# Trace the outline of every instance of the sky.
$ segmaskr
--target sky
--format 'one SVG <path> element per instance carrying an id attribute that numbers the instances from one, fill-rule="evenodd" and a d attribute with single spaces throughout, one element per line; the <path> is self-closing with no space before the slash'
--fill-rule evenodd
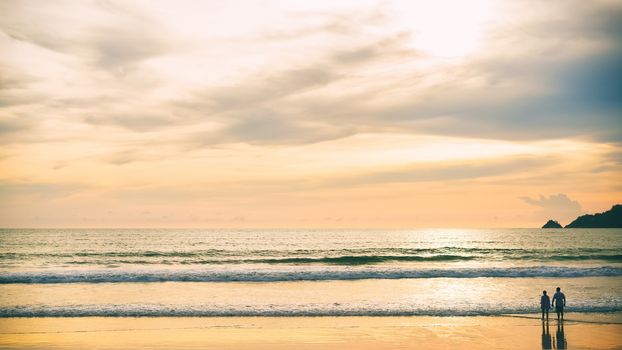
<path id="1" fill-rule="evenodd" d="M 622 3 L 618 1 L 365 1 L 138 1 L 0 1 L 0 227 L 412 228 L 425 227 L 539 227 L 551 218 L 566 224 L 581 214 L 605 211 L 622 200 Z"/>

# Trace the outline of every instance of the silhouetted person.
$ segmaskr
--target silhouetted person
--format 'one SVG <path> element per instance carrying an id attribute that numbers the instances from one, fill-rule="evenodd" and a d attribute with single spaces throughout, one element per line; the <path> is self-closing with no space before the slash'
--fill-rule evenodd
<path id="1" fill-rule="evenodd" d="M 542 349 L 552 349 L 552 341 L 551 336 L 549 330 L 549 324 L 547 320 L 546 323 L 546 330 L 545 327 L 545 322 L 543 319 L 542 324 Z"/>
<path id="2" fill-rule="evenodd" d="M 558 350 L 559 349 L 567 349 L 568 343 L 567 345 L 567 341 L 565 337 L 564 330 L 563 320 L 560 322 L 558 322 L 557 327 L 556 338 L 554 344 L 556 344 Z"/>
<path id="3" fill-rule="evenodd" d="M 555 308 L 557 315 L 558 320 L 560 320 L 560 315 L 562 320 L 563 320 L 564 315 L 563 315 L 566 302 L 565 294 L 560 291 L 560 287 L 556 287 L 556 292 L 553 297 L 552 303 Z"/>
<path id="4" fill-rule="evenodd" d="M 547 290 L 543 291 L 543 295 L 541 297 L 541 302 L 540 300 L 541 306 L 542 315 L 542 319 L 543 321 L 546 313 L 546 318 L 548 322 L 549 316 L 549 310 L 551 306 L 551 302 L 549 297 L 546 291 Z"/>

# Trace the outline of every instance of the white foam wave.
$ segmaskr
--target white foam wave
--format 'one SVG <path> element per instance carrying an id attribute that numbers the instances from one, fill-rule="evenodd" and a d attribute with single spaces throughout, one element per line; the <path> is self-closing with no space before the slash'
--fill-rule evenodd
<path id="1" fill-rule="evenodd" d="M 348 280 L 375 279 L 443 278 L 469 278 L 492 277 L 516 278 L 549 277 L 567 278 L 601 276 L 622 276 L 622 268 L 609 266 L 580 268 L 576 267 L 554 267 L 546 266 L 495 268 L 436 268 L 424 269 L 402 268 L 306 268 L 301 266 L 292 269 L 282 270 L 266 269 L 244 270 L 119 270 L 115 269 L 99 270 L 71 270 L 23 272 L 6 272 L 0 273 L 0 284 L 37 284 L 60 283 L 121 283 L 144 282 L 268 282 L 291 281 Z"/>
<path id="2" fill-rule="evenodd" d="M 200 308 L 145 305 L 145 306 L 102 305 L 98 306 L 31 307 L 10 307 L 0 308 L 0 317 L 4 318 L 13 317 L 225 317 L 260 316 L 283 317 L 320 316 L 489 316 L 509 314 L 527 314 L 539 312 L 534 307 L 505 307 L 462 309 L 440 308 L 436 309 L 410 308 L 391 309 L 371 308 L 332 308 L 328 307 L 312 308 L 299 308 L 291 307 L 271 309 L 225 308 Z M 583 305 L 570 308 L 566 311 L 577 313 L 597 312 L 599 313 L 618 312 L 622 311 L 622 306 Z"/>

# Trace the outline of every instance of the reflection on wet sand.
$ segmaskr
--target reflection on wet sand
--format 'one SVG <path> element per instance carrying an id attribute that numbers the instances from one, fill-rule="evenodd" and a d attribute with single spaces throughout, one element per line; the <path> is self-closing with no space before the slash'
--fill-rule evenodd
<path id="1" fill-rule="evenodd" d="M 567 349 L 568 345 L 564 329 L 564 322 L 562 321 L 557 323 L 557 329 L 555 337 L 552 337 L 549 330 L 549 322 L 542 320 L 542 328 L 541 339 L 542 349 Z"/>
<path id="2" fill-rule="evenodd" d="M 557 324 L 556 341 L 553 343 L 557 345 L 557 349 L 567 349 L 567 342 L 564 331 L 564 324 L 563 320 Z"/>
<path id="3" fill-rule="evenodd" d="M 541 338 L 542 344 L 542 349 L 552 349 L 552 339 L 549 330 L 549 324 L 548 319 L 546 322 L 543 319 L 542 324 L 542 333 Z M 546 323 L 546 328 L 545 326 L 545 322 Z"/>

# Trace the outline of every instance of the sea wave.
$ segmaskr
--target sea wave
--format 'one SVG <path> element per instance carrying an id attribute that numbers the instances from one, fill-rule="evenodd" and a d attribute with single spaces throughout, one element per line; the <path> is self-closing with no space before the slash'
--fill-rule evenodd
<path id="1" fill-rule="evenodd" d="M 248 259 L 238 260 L 243 263 L 287 264 L 328 264 L 351 265 L 361 265 L 388 262 L 392 262 L 402 261 L 406 262 L 429 261 L 466 261 L 476 258 L 472 256 L 467 256 L 444 254 L 438 255 L 423 256 L 403 255 L 368 255 L 358 256 L 352 255 L 328 257 L 298 257 L 278 258 L 256 259 Z M 214 261 L 199 261 L 194 263 L 214 263 Z M 224 263 L 230 263 L 227 259 Z"/>
<path id="2" fill-rule="evenodd" d="M 52 264 L 59 263 L 81 265 L 104 265 L 108 264 L 149 265 L 161 264 L 168 265 L 177 265 L 267 264 L 271 265 L 290 264 L 361 265 L 391 262 L 433 262 L 470 261 L 504 261 L 508 260 L 533 261 L 578 261 L 595 260 L 615 263 L 622 262 L 622 255 L 617 249 L 540 249 L 440 247 L 436 248 L 397 248 L 309 250 L 305 249 L 285 250 L 232 250 L 214 249 L 183 251 L 156 251 L 152 250 L 136 251 L 102 251 L 21 253 L 15 252 L 0 253 L 0 264 L 12 265 L 35 261 Z"/>
<path id="3" fill-rule="evenodd" d="M 161 270 L 121 270 L 117 269 L 95 270 L 69 270 L 47 271 L 9 272 L 0 273 L 0 284 L 42 284 L 65 283 L 121 283 L 144 282 L 270 282 L 293 281 L 350 280 L 375 279 L 457 278 L 480 278 L 484 277 L 495 278 L 499 277 L 508 278 L 552 277 L 565 278 L 600 276 L 622 276 L 622 268 L 609 266 L 579 268 L 575 267 L 542 266 L 495 268 L 428 268 L 424 269 L 402 268 L 357 268 L 353 267 L 331 268 L 306 268 L 302 266 L 283 270 L 270 269 L 222 270 L 175 269 Z"/>
<path id="4" fill-rule="evenodd" d="M 235 317 L 256 316 L 279 317 L 330 316 L 336 317 L 341 316 L 484 316 L 530 314 L 538 312 L 534 307 L 477 307 L 469 309 L 434 308 L 412 308 L 404 307 L 392 309 L 372 307 L 361 308 L 353 307 L 329 307 L 301 308 L 291 305 L 279 308 L 241 308 L 237 307 L 217 308 L 194 307 L 189 306 L 153 305 L 73 305 L 56 307 L 48 306 L 21 306 L 0 308 L 0 318 L 19 317 Z M 609 306 L 595 305 L 582 305 L 568 308 L 568 311 L 574 313 L 609 313 L 622 311 L 622 306 L 616 305 Z"/>

